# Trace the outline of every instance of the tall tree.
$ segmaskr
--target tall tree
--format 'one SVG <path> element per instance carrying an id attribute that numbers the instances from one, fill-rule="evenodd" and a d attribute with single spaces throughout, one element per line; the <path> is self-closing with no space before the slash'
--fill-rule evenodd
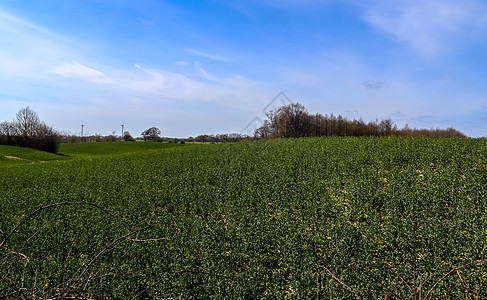
<path id="1" fill-rule="evenodd" d="M 145 142 L 146 141 L 156 141 L 160 138 L 161 130 L 156 127 L 152 127 L 142 132 L 141 134 Z"/>
<path id="2" fill-rule="evenodd" d="M 264 123 L 265 126 L 270 126 L 272 132 L 272 136 L 275 138 L 302 137 L 310 135 L 311 123 L 311 118 L 308 113 L 308 112 L 304 106 L 298 103 L 293 103 L 282 107 L 281 107 L 276 110 L 271 111 L 267 114 L 270 124 Z M 257 133 L 261 134 L 268 131 L 265 127 Z"/>

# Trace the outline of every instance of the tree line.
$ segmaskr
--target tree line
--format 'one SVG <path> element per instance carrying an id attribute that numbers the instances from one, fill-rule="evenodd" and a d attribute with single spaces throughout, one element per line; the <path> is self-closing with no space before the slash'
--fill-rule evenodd
<path id="1" fill-rule="evenodd" d="M 367 123 L 360 119 L 350 120 L 342 116 L 316 114 L 310 114 L 302 104 L 292 103 L 267 113 L 267 118 L 260 127 L 255 130 L 254 138 L 259 139 L 334 136 L 387 136 L 440 137 L 467 137 L 462 133 L 454 128 L 440 129 L 418 129 L 407 126 L 399 130 L 391 119 L 375 120 Z M 38 115 L 28 107 L 20 110 L 13 121 L 0 123 L 0 145 L 11 145 L 32 148 L 53 153 L 57 152 L 60 142 L 66 142 L 87 141 L 85 137 L 62 135 L 39 119 Z M 154 126 L 141 133 L 143 141 L 202 142 L 237 142 L 251 137 L 237 133 L 210 135 L 201 135 L 184 139 L 169 139 L 160 137 L 161 131 Z M 104 137 L 96 135 L 87 140 L 94 141 L 136 141 L 128 132 L 124 132 L 123 137 L 118 138 L 114 134 Z"/>
<path id="2" fill-rule="evenodd" d="M 336 116 L 332 114 L 328 115 L 316 114 L 310 114 L 304 106 L 298 103 L 293 103 L 271 111 L 266 114 L 268 118 L 260 127 L 255 130 L 255 138 L 283 138 L 306 137 L 341 136 L 403 136 L 426 137 L 466 137 L 464 134 L 453 128 L 441 129 L 420 129 L 405 127 L 399 130 L 391 119 L 376 120 L 366 123 L 361 119 L 356 119 L 350 120 L 340 115 Z"/>
<path id="3" fill-rule="evenodd" d="M 32 148 L 53 153 L 57 152 L 59 145 L 59 133 L 39 119 L 38 115 L 28 107 L 22 109 L 16 114 L 16 118 L 11 122 L 4 122 L 0 123 L 0 145 L 8 145 Z"/>

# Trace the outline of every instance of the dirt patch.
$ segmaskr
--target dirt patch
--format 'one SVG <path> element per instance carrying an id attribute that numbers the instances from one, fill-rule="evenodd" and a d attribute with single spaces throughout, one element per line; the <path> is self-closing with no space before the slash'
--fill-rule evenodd
<path id="1" fill-rule="evenodd" d="M 22 160 L 24 159 L 14 156 L 9 156 L 5 155 L 6 158 L 16 160 Z"/>

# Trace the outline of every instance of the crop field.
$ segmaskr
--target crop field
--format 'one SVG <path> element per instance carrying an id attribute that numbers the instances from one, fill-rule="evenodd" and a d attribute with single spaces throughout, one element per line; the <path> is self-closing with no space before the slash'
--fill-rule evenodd
<path id="1" fill-rule="evenodd" d="M 58 157 L 22 150 L 0 147 L 0 299 L 61 299 L 247 299 L 487 299 L 487 266 L 484 258 L 487 246 L 487 139 L 383 138 L 365 138 L 319 138 L 266 140 L 224 144 L 112 143 L 62 144 Z"/>

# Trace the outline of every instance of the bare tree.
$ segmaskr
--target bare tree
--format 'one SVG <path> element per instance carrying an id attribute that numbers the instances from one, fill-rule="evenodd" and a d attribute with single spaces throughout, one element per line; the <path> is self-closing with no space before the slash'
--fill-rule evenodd
<path id="1" fill-rule="evenodd" d="M 13 136 L 17 134 L 17 131 L 13 123 L 9 122 L 4 122 L 0 123 L 0 136 Z"/>
<path id="2" fill-rule="evenodd" d="M 256 131 L 257 135 L 266 137 L 269 136 L 269 131 L 271 131 L 271 135 L 275 138 L 298 137 L 310 136 L 312 118 L 304 106 L 298 103 L 293 103 L 271 111 L 266 114 L 270 121 L 264 122 L 263 126 Z"/>
<path id="3" fill-rule="evenodd" d="M 51 127 L 47 125 L 39 119 L 37 113 L 27 107 L 20 110 L 16 115 L 16 119 L 12 122 L 4 122 L 0 124 L 0 144 L 5 144 L 33 148 L 50 152 L 56 153 L 59 145 L 59 134 Z"/>
<path id="4" fill-rule="evenodd" d="M 395 126 L 392 120 L 393 119 L 383 119 L 379 124 L 379 131 L 381 135 L 390 135 L 393 131 L 397 130 L 397 126 Z"/>
<path id="5" fill-rule="evenodd" d="M 254 135 L 257 138 L 261 138 L 266 139 L 272 137 L 272 128 L 271 123 L 269 120 L 265 120 L 261 126 L 255 130 Z"/>
<path id="6" fill-rule="evenodd" d="M 38 131 L 42 125 L 43 125 L 38 116 L 37 113 L 32 110 L 28 106 L 20 110 L 16 115 L 16 124 L 18 129 L 21 136 L 26 136 L 33 137 L 38 135 Z"/>

